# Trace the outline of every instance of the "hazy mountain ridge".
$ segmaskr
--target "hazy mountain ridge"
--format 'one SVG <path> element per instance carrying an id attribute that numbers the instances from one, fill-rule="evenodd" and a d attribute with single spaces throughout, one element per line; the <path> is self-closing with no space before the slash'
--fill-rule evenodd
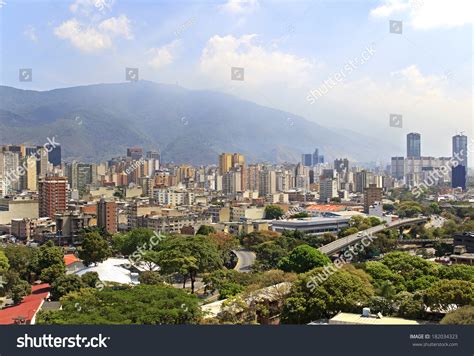
<path id="1" fill-rule="evenodd" d="M 63 157 L 67 159 L 98 161 L 125 154 L 126 147 L 137 145 L 149 149 L 160 149 L 164 160 L 179 163 L 208 164 L 217 162 L 217 155 L 222 152 L 241 152 L 246 155 L 248 161 L 267 161 L 272 162 L 299 161 L 302 153 L 312 152 L 317 146 L 327 159 L 343 156 L 364 161 L 374 160 L 383 153 L 384 145 L 375 139 L 363 139 L 326 128 L 293 114 L 266 107 L 225 94 L 216 92 L 187 90 L 177 86 L 142 81 L 130 83 L 89 85 L 41 92 L 0 86 L 0 143 L 22 143 L 43 144 L 47 137 L 56 136 L 58 142 L 63 143 Z"/>

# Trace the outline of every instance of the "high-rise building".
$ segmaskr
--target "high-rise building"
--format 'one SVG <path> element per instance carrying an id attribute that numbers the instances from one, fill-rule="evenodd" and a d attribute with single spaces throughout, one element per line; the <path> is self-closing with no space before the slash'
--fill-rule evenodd
<path id="1" fill-rule="evenodd" d="M 77 188 L 79 192 L 83 192 L 88 188 L 86 187 L 92 183 L 92 165 L 90 164 L 80 163 L 78 164 L 77 165 Z"/>
<path id="2" fill-rule="evenodd" d="M 370 183 L 372 183 L 373 179 L 373 173 L 365 170 L 360 171 L 362 172 L 356 172 L 354 177 L 355 183 L 355 191 L 361 193 L 363 193 L 365 188 L 368 188 Z"/>
<path id="3" fill-rule="evenodd" d="M 276 172 L 270 168 L 268 167 L 264 167 L 264 169 L 260 172 L 259 187 L 259 196 L 265 197 L 267 195 L 276 193 Z"/>
<path id="4" fill-rule="evenodd" d="M 403 157 L 392 157 L 391 160 L 391 176 L 397 179 L 403 179 L 405 174 L 405 158 Z"/>
<path id="5" fill-rule="evenodd" d="M 39 183 L 39 217 L 47 217 L 54 218 L 55 214 L 66 210 L 66 197 L 67 177 L 48 176 L 41 179 Z"/>
<path id="6" fill-rule="evenodd" d="M 5 196 L 10 194 L 14 191 L 19 190 L 20 186 L 20 176 L 18 171 L 19 163 L 19 152 L 14 152 L 6 151 L 4 152 L 0 152 L 0 196 Z"/>
<path id="7" fill-rule="evenodd" d="M 452 153 L 453 157 L 458 164 L 457 166 L 452 169 L 452 180 L 451 178 L 453 188 L 461 188 L 466 191 L 466 186 L 468 167 L 468 149 L 467 136 L 461 134 L 453 136 L 452 141 Z"/>
<path id="8" fill-rule="evenodd" d="M 37 159 L 37 172 L 38 176 L 43 177 L 47 176 L 48 170 L 48 165 L 49 163 L 48 158 L 48 154 L 47 150 L 43 147 L 42 146 L 38 146 L 36 155 Z"/>
<path id="9" fill-rule="evenodd" d="M 127 149 L 127 157 L 129 157 L 133 160 L 141 160 L 139 159 L 143 157 L 143 149 L 139 147 L 133 147 Z"/>
<path id="10" fill-rule="evenodd" d="M 364 210 L 367 214 L 369 211 L 369 207 L 375 203 L 376 202 L 382 203 L 382 196 L 383 188 L 379 188 L 376 184 L 369 184 L 369 187 L 365 188 L 364 193 Z"/>
<path id="11" fill-rule="evenodd" d="M 304 166 L 311 167 L 313 166 L 313 155 L 311 154 L 302 154 L 302 158 L 301 162 Z"/>
<path id="12" fill-rule="evenodd" d="M 418 133 L 409 133 L 407 136 L 407 158 L 420 158 L 421 156 L 421 135 Z"/>
<path id="13" fill-rule="evenodd" d="M 53 147 L 52 148 L 48 155 L 48 159 L 49 161 L 54 167 L 59 166 L 61 165 L 62 161 L 61 146 L 58 144 Z"/>
<path id="14" fill-rule="evenodd" d="M 328 202 L 330 199 L 338 197 L 338 193 L 337 180 L 338 179 L 326 177 L 320 180 L 320 200 L 324 202 Z"/>
<path id="15" fill-rule="evenodd" d="M 224 173 L 229 172 L 232 167 L 232 154 L 228 153 L 222 153 L 219 157 L 219 173 L 220 175 L 224 175 Z"/>
<path id="16" fill-rule="evenodd" d="M 117 231 L 117 205 L 115 201 L 108 201 L 102 198 L 97 205 L 97 223 L 98 227 L 102 228 L 106 231 L 111 234 L 115 234 Z"/>
<path id="17" fill-rule="evenodd" d="M 336 159 L 334 162 L 334 168 L 338 174 L 342 176 L 344 173 L 349 171 L 349 162 L 347 158 L 342 159 L 342 158 L 340 159 Z"/>

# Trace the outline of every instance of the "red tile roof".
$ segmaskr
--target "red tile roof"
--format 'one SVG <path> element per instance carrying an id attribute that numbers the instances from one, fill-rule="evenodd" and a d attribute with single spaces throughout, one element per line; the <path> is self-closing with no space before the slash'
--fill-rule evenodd
<path id="1" fill-rule="evenodd" d="M 21 316 L 25 318 L 27 324 L 30 324 L 32 319 L 36 314 L 42 304 L 44 299 L 48 297 L 50 288 L 49 284 L 45 283 L 44 284 L 36 285 L 32 286 L 32 293 L 28 296 L 26 296 L 20 304 L 13 306 L 0 310 L 0 325 L 4 325 L 15 324 L 13 319 Z"/>
<path id="2" fill-rule="evenodd" d="M 64 261 L 66 266 L 68 266 L 76 262 L 78 262 L 81 260 L 78 258 L 73 254 L 67 254 L 65 255 L 64 256 Z"/>

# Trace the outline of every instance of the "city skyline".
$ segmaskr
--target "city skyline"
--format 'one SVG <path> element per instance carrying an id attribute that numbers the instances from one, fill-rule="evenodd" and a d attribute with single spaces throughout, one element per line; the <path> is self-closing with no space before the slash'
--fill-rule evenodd
<path id="1" fill-rule="evenodd" d="M 12 54 L 4 59 L 1 68 L 1 84 L 19 88 L 45 90 L 97 83 L 125 82 L 125 68 L 137 68 L 140 79 L 179 85 L 186 88 L 224 92 L 267 106 L 282 109 L 329 127 L 381 137 L 402 150 L 402 137 L 409 132 L 419 132 L 425 137 L 424 148 L 435 156 L 443 156 L 450 148 L 450 143 L 440 139 L 447 133 L 453 135 L 462 131 L 472 138 L 471 94 L 472 54 L 469 49 L 471 19 L 465 15 L 472 12 L 472 2 L 459 0 L 447 7 L 441 1 L 417 2 L 398 1 L 337 3 L 331 7 L 324 1 L 312 3 L 305 2 L 269 4 L 261 1 L 228 1 L 148 4 L 144 6 L 132 6 L 131 2 L 82 0 L 66 2 L 37 3 L 24 1 L 6 4 L 0 11 L 2 24 L 8 34 L 2 43 L 2 49 Z M 344 70 L 345 63 L 361 55 L 374 42 L 376 50 L 359 65 L 354 64 L 350 73 L 344 72 L 344 81 L 338 82 L 336 74 Z M 18 82 L 20 68 L 32 68 L 32 82 Z M 404 125 L 395 127 L 387 125 L 390 114 L 402 115 Z M 230 80 L 232 66 L 244 68 L 243 80 Z M 401 34 L 389 32 L 390 20 L 403 21 Z M 308 102 L 308 93 L 315 90 L 325 93 L 314 105 Z M 339 18 L 339 25 L 330 22 L 336 12 Z M 22 48 L 10 49 L 18 43 L 23 43 Z M 30 10 L 27 17 L 23 15 L 26 6 Z M 150 22 L 151 15 L 159 18 Z M 367 102 L 368 97 L 379 99 Z M 332 39 L 329 43 L 324 36 Z"/>

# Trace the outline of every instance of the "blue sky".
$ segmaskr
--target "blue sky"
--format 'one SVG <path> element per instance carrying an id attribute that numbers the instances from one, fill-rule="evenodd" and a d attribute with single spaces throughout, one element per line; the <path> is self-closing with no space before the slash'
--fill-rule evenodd
<path id="1" fill-rule="evenodd" d="M 473 130 L 472 107 L 472 26 L 473 0 L 463 0 L 311 1 L 262 1 L 258 0 L 202 1 L 148 1 L 92 0 L 38 1 L 3 0 L 0 10 L 1 48 L 0 84 L 26 89 L 46 90 L 71 86 L 125 81 L 125 67 L 138 67 L 141 79 L 178 84 L 189 89 L 209 89 L 227 92 L 264 105 L 280 108 L 333 128 L 351 130 L 383 138 L 395 148 L 394 154 L 403 154 L 405 133 L 416 131 L 422 133 L 423 155 L 450 155 L 450 136 L 462 130 L 472 137 Z M 18 68 L 33 68 L 33 82 L 18 82 Z M 230 81 L 230 71 L 233 66 L 245 68 L 245 81 Z M 390 113 L 402 114 L 404 119 L 402 128 L 389 127 Z M 389 20 L 403 21 L 403 34 L 389 33 Z M 356 63 L 349 72 L 344 67 L 351 61 Z"/>

